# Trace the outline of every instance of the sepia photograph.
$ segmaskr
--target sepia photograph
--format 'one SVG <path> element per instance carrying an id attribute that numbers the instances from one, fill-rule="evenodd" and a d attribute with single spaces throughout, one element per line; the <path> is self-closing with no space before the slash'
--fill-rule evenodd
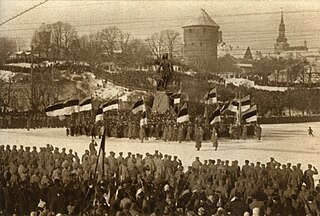
<path id="1" fill-rule="evenodd" d="M 188 1 L 178 0 L 0 0 L 0 216 L 224 216 L 320 216 L 320 176 L 317 170 L 320 166 L 320 0 L 226 0 Z"/>

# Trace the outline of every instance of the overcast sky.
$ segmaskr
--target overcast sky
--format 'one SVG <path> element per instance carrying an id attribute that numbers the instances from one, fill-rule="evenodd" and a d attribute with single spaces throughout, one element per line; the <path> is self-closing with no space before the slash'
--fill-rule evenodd
<path id="1" fill-rule="evenodd" d="M 204 8 L 220 27 L 223 33 L 223 39 L 227 44 L 244 49 L 248 46 L 255 50 L 269 50 L 273 49 L 279 26 L 281 7 L 284 12 L 284 18 L 286 26 L 286 35 L 291 46 L 302 45 L 304 40 L 307 40 L 309 48 L 319 48 L 320 40 L 320 1 L 236 1 L 114 1 L 66 1 L 50 0 L 44 4 L 1 26 L 0 27 L 0 36 L 6 36 L 19 38 L 22 44 L 29 45 L 33 32 L 43 23 L 52 23 L 58 21 L 67 22 L 75 26 L 79 35 L 94 33 L 109 26 L 117 26 L 121 29 L 129 33 L 134 37 L 143 39 L 158 31 L 169 29 L 173 29 L 182 33 L 182 26 L 190 19 L 197 16 L 200 12 L 200 8 Z M 0 23 L 37 4 L 42 1 L 36 0 L 30 1 L 4 0 L 0 0 Z"/>

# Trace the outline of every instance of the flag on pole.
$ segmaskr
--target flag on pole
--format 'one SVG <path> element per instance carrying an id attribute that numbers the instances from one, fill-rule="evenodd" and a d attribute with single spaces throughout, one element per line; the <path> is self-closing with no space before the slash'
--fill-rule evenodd
<path id="1" fill-rule="evenodd" d="M 181 108 L 179 112 L 178 111 L 177 123 L 180 123 L 189 121 L 188 108 L 187 102 L 185 102 L 183 106 Z"/>
<path id="2" fill-rule="evenodd" d="M 177 105 L 179 105 L 181 100 L 181 90 L 179 90 L 179 91 L 171 96 L 173 98 L 173 102 L 174 106 Z"/>
<path id="3" fill-rule="evenodd" d="M 244 97 L 241 99 L 241 112 L 245 112 L 246 110 L 250 109 L 251 104 L 251 100 L 250 95 L 248 95 Z"/>
<path id="4" fill-rule="evenodd" d="M 140 111 L 144 111 L 146 110 L 144 102 L 142 98 L 140 99 L 136 102 L 132 108 L 132 112 L 135 114 L 136 114 Z"/>
<path id="5" fill-rule="evenodd" d="M 59 116 L 63 107 L 63 102 L 58 102 L 45 108 L 46 115 L 49 116 Z"/>
<path id="6" fill-rule="evenodd" d="M 105 150 L 105 144 L 106 134 L 106 130 L 105 126 L 101 126 L 103 127 L 103 133 L 101 141 L 99 150 L 98 159 L 99 169 L 101 168 L 101 176 L 98 177 L 101 177 L 101 179 L 104 179 L 104 166 Z"/>
<path id="7" fill-rule="evenodd" d="M 103 111 L 104 112 L 111 110 L 118 109 L 119 109 L 119 101 L 118 97 L 111 99 L 107 102 L 102 105 Z"/>
<path id="8" fill-rule="evenodd" d="M 143 110 L 142 117 L 140 120 L 140 127 L 144 126 L 142 125 L 147 125 L 147 115 L 145 110 L 144 112 Z"/>
<path id="9" fill-rule="evenodd" d="M 230 102 L 229 109 L 229 110 L 233 112 L 237 112 L 239 107 L 239 100 L 235 99 L 234 99 Z"/>
<path id="10" fill-rule="evenodd" d="M 173 107 L 176 112 L 176 114 L 179 110 L 179 106 L 181 101 L 181 90 L 179 90 L 179 91 L 171 96 L 171 97 L 173 100 Z"/>
<path id="11" fill-rule="evenodd" d="M 212 114 L 209 119 L 209 124 L 211 125 L 215 123 L 217 123 L 221 121 L 221 116 L 220 118 L 221 114 L 221 110 L 219 105 L 214 112 Z"/>
<path id="12" fill-rule="evenodd" d="M 217 102 L 217 92 L 216 88 L 212 88 L 207 94 L 206 97 L 206 104 L 216 104 Z"/>
<path id="13" fill-rule="evenodd" d="M 230 101 L 225 101 L 227 102 L 224 102 L 220 110 L 221 115 L 222 114 L 227 110 L 230 105 Z"/>
<path id="14" fill-rule="evenodd" d="M 99 108 L 96 114 L 95 120 L 96 122 L 101 121 L 103 121 L 103 111 L 102 107 L 100 108 Z"/>
<path id="15" fill-rule="evenodd" d="M 86 98 L 80 102 L 79 106 L 79 110 L 80 112 L 87 111 L 91 111 L 92 109 L 92 98 L 90 97 L 88 97 Z"/>
<path id="16" fill-rule="evenodd" d="M 242 117 L 247 123 L 252 122 L 256 122 L 257 120 L 257 105 L 252 106 L 250 109 L 249 109 L 243 113 L 242 112 Z"/>
<path id="17" fill-rule="evenodd" d="M 79 99 L 69 99 L 64 102 L 62 111 L 61 111 L 63 115 L 70 115 L 74 113 L 78 113 L 79 111 Z"/>

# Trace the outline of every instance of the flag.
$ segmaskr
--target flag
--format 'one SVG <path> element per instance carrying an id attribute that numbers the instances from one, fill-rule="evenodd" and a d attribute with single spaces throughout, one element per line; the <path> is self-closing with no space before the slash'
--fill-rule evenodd
<path id="1" fill-rule="evenodd" d="M 119 109 L 119 101 L 118 97 L 116 98 L 114 98 L 110 100 L 102 105 L 103 111 L 104 112 L 108 111 L 109 110 Z"/>
<path id="2" fill-rule="evenodd" d="M 140 120 L 140 127 L 142 127 L 142 126 L 147 124 L 147 116 L 146 111 L 143 111 L 143 114 L 141 119 Z"/>
<path id="3" fill-rule="evenodd" d="M 103 109 L 101 108 L 99 108 L 96 114 L 95 120 L 96 122 L 101 121 L 103 121 Z"/>
<path id="4" fill-rule="evenodd" d="M 206 97 L 206 104 L 216 104 L 217 102 L 217 92 L 216 88 L 212 88 L 207 94 Z"/>
<path id="5" fill-rule="evenodd" d="M 46 115 L 49 116 L 59 116 L 63 107 L 63 102 L 58 102 L 45 108 Z"/>
<path id="6" fill-rule="evenodd" d="M 220 114 L 221 116 L 220 106 L 218 106 L 214 112 L 212 114 L 209 119 L 209 123 L 210 125 L 216 123 L 220 122 L 221 120 Z"/>
<path id="7" fill-rule="evenodd" d="M 88 97 L 86 98 L 80 102 L 79 106 L 79 110 L 80 112 L 87 111 L 91 111 L 92 109 L 92 98 L 90 97 Z"/>
<path id="8" fill-rule="evenodd" d="M 103 127 L 103 133 L 100 145 L 98 156 L 98 160 L 99 172 L 101 168 L 101 176 L 100 176 L 97 178 L 100 179 L 99 177 L 101 177 L 102 180 L 104 177 L 104 166 L 105 150 L 105 144 L 106 134 L 106 130 L 105 126 L 101 126 Z M 100 175 L 100 172 L 99 173 Z"/>
<path id="9" fill-rule="evenodd" d="M 221 115 L 222 114 L 227 110 L 230 105 L 230 101 L 226 101 L 228 102 L 224 102 L 220 110 Z"/>
<path id="10" fill-rule="evenodd" d="M 62 111 L 61 111 L 63 115 L 70 115 L 74 113 L 78 113 L 79 111 L 79 99 L 70 99 L 64 102 Z"/>
<path id="11" fill-rule="evenodd" d="M 185 102 L 183 106 L 181 108 L 179 112 L 178 111 L 177 123 L 180 123 L 189 121 L 188 109 L 187 102 Z"/>
<path id="12" fill-rule="evenodd" d="M 235 99 L 231 101 L 229 106 L 229 110 L 233 112 L 237 112 L 239 107 L 239 100 Z"/>
<path id="13" fill-rule="evenodd" d="M 181 100 L 181 90 L 179 90 L 179 91 L 171 96 L 171 97 L 173 100 L 173 107 L 176 113 L 179 111 L 179 107 Z"/>
<path id="14" fill-rule="evenodd" d="M 241 112 L 245 112 L 246 110 L 250 109 L 251 104 L 251 100 L 250 95 L 248 95 L 244 97 L 241 99 Z"/>
<path id="15" fill-rule="evenodd" d="M 247 123 L 252 122 L 256 122 L 257 120 L 257 105 L 252 106 L 250 109 L 249 109 L 243 113 L 242 112 L 242 117 Z"/>
<path id="16" fill-rule="evenodd" d="M 173 98 L 173 102 L 174 106 L 177 105 L 179 105 L 181 100 L 181 90 L 179 90 L 179 91 L 171 96 Z"/>
<path id="17" fill-rule="evenodd" d="M 140 111 L 144 111 L 146 110 L 145 105 L 143 99 L 139 99 L 134 105 L 132 108 L 132 112 L 135 114 L 136 114 Z"/>

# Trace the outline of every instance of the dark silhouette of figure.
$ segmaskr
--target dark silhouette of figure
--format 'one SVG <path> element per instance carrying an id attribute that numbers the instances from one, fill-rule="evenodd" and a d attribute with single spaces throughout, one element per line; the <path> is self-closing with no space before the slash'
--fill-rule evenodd
<path id="1" fill-rule="evenodd" d="M 158 83 L 157 90 L 166 90 L 167 88 L 168 83 L 170 80 L 172 76 L 173 68 L 171 61 L 168 58 L 168 54 L 164 54 L 162 58 L 162 60 L 159 65 L 159 71 L 158 71 L 161 75 L 162 80 Z"/>
<path id="2" fill-rule="evenodd" d="M 310 126 L 308 129 L 308 133 L 310 137 L 311 136 L 314 137 L 313 130 Z"/>

